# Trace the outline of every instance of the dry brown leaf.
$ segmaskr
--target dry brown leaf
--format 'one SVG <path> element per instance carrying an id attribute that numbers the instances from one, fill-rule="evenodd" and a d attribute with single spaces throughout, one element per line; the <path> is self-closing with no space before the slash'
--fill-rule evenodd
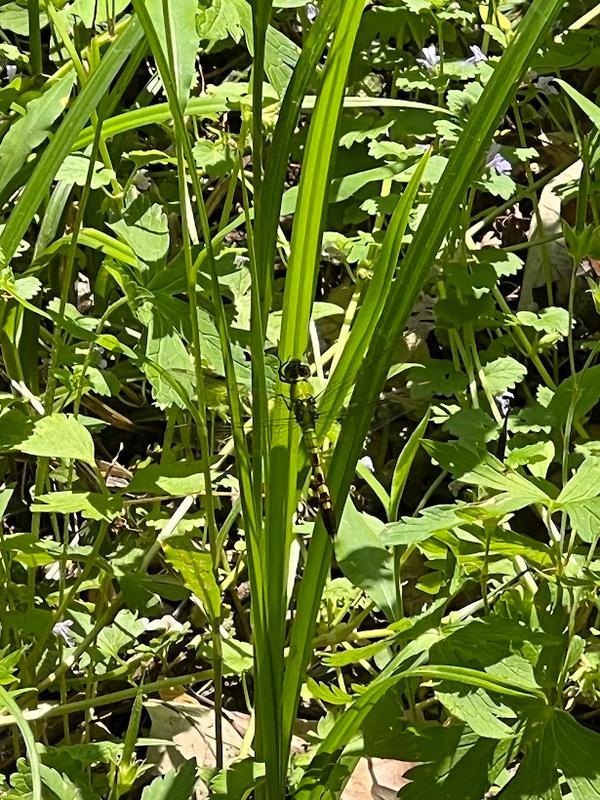
<path id="1" fill-rule="evenodd" d="M 342 800 L 395 800 L 399 789 L 410 781 L 403 776 L 415 764 L 396 760 L 372 758 L 362 758 L 355 769 L 342 795 Z"/>

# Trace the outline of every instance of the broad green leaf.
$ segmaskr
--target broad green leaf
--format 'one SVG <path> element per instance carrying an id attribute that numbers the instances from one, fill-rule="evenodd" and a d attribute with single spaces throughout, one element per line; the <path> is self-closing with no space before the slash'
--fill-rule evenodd
<path id="1" fill-rule="evenodd" d="M 555 456 L 555 448 L 554 444 L 551 440 L 547 440 L 524 446 L 511 449 L 506 459 L 506 463 L 512 470 L 522 466 L 526 466 L 535 478 L 545 478 L 548 470 Z"/>
<path id="2" fill-rule="evenodd" d="M 90 158 L 83 153 L 74 153 L 67 156 L 57 173 L 56 180 L 63 181 L 80 186 L 85 186 L 89 169 Z M 90 185 L 92 189 L 97 189 L 103 186 L 108 186 L 115 177 L 114 171 L 106 168 L 103 163 L 99 161 L 95 161 L 94 168 Z"/>
<path id="3" fill-rule="evenodd" d="M 402 517 L 400 521 L 387 524 L 380 539 L 386 544 L 398 546 L 418 543 L 427 539 L 439 532 L 449 530 L 466 523 L 465 517 L 460 515 L 461 505 L 442 505 L 431 507 L 423 510 L 418 517 Z"/>
<path id="4" fill-rule="evenodd" d="M 573 800 L 598 800 L 600 796 L 600 767 L 597 756 L 600 746 L 600 736 L 597 732 L 586 727 L 579 723 L 568 713 L 561 711 L 556 711 L 553 717 L 552 731 L 556 744 L 556 755 L 557 765 L 565 777 L 571 790 Z"/>
<path id="5" fill-rule="evenodd" d="M 343 513 L 335 543 L 335 550 L 338 564 L 345 576 L 364 591 L 391 620 L 396 619 L 398 614 L 393 567 L 393 557 L 382 543 L 380 535 L 384 525 L 374 518 L 356 510 L 352 501 L 348 500 Z"/>
<path id="6" fill-rule="evenodd" d="M 193 81 L 196 73 L 195 64 L 198 47 L 198 35 L 196 29 L 196 15 L 198 11 L 198 0 L 177 0 L 176 4 L 170 2 L 169 25 L 173 58 L 173 76 L 177 90 L 177 95 L 182 109 L 186 107 Z M 164 54 L 168 57 L 166 22 L 163 12 L 163 0 L 145 0 L 157 32 Z"/>
<path id="7" fill-rule="evenodd" d="M 92 437 L 88 430 L 73 416 L 59 413 L 55 413 L 41 418 L 34 422 L 31 433 L 17 444 L 13 444 L 11 449 L 31 455 L 41 457 L 79 460 L 94 467 L 94 445 Z"/>
<path id="8" fill-rule="evenodd" d="M 251 671 L 253 667 L 253 646 L 248 642 L 241 641 L 231 638 L 222 638 L 221 643 L 223 670 L 225 676 L 230 675 L 239 677 L 243 674 Z M 211 640 L 206 639 L 198 648 L 198 654 L 208 661 L 212 663 L 214 656 L 214 652 Z"/>
<path id="9" fill-rule="evenodd" d="M 505 356 L 488 363 L 483 367 L 483 371 L 487 385 L 492 395 L 496 396 L 502 394 L 509 389 L 514 389 L 518 383 L 520 383 L 527 374 L 527 368 L 515 359 L 510 356 Z"/>
<path id="10" fill-rule="evenodd" d="M 15 449 L 32 434 L 33 428 L 33 420 L 18 409 L 11 409 L 0 415 L 0 446 L 3 451 Z"/>
<path id="11" fill-rule="evenodd" d="M 561 800 L 562 796 L 556 764 L 555 751 L 556 746 L 551 733 L 544 727 L 539 738 L 535 739 L 529 746 L 515 776 L 504 789 L 502 796 L 508 800 Z"/>
<path id="12" fill-rule="evenodd" d="M 142 793 L 141 800 L 187 800 L 194 795 L 194 788 L 197 782 L 196 773 L 196 761 L 192 759 L 184 762 L 179 768 L 168 772 L 166 775 L 156 777 L 149 785 L 145 787 Z"/>
<path id="13" fill-rule="evenodd" d="M 144 493 L 160 495 L 184 496 L 202 493 L 205 489 L 203 469 L 201 462 L 192 460 L 183 462 L 160 464 L 151 464 L 137 469 L 132 480 L 127 488 L 128 493 Z"/>
<path id="14" fill-rule="evenodd" d="M 122 498 L 90 492 L 58 491 L 48 494 L 42 494 L 36 497 L 30 509 L 34 513 L 50 513 L 69 514 L 80 513 L 84 519 L 99 520 L 103 519 L 109 521 L 119 515 L 122 507 Z"/>
<path id="15" fill-rule="evenodd" d="M 579 503 L 600 496 L 600 484 L 598 481 L 600 466 L 600 457 L 590 457 L 585 459 L 581 465 L 563 488 L 555 502 L 561 506 L 568 503 Z"/>
<path id="16" fill-rule="evenodd" d="M 457 438 L 462 446 L 466 446 L 472 452 L 488 443 L 497 439 L 500 432 L 500 425 L 488 414 L 481 409 L 471 408 L 464 408 L 451 415 L 446 422 L 445 427 L 451 435 Z"/>
<path id="17" fill-rule="evenodd" d="M 148 623 L 148 619 L 140 619 L 128 609 L 123 609 L 117 615 L 113 623 L 102 628 L 97 639 L 97 646 L 104 657 L 112 659 L 118 659 L 120 654 L 125 648 L 133 646 L 144 632 Z"/>
<path id="18" fill-rule="evenodd" d="M 521 325 L 528 326 L 533 328 L 538 331 L 550 334 L 556 334 L 563 337 L 568 335 L 569 329 L 569 314 L 566 309 L 555 307 L 549 307 L 542 310 L 539 314 L 531 311 L 521 311 L 516 314 L 516 318 Z"/>
<path id="19" fill-rule="evenodd" d="M 211 800 L 246 800 L 252 796 L 253 791 L 264 782 L 265 770 L 265 765 L 250 758 L 234 762 L 226 769 L 216 774 L 212 779 L 210 785 L 210 794 Z"/>
<path id="20" fill-rule="evenodd" d="M 478 738 L 460 725 L 449 729 L 448 737 L 453 733 L 454 746 L 448 746 L 431 755 L 427 763 L 412 768 L 406 776 L 410 782 L 404 785 L 398 793 L 399 800 L 449 800 L 453 798 L 464 800 L 482 800 L 491 782 L 488 770 L 493 761 L 494 750 L 499 746 L 495 740 Z"/>
<path id="21" fill-rule="evenodd" d="M 201 40 L 206 43 L 206 50 L 210 51 L 215 44 L 229 38 L 238 44 L 244 32 L 237 6 L 229 0 L 214 0 L 209 4 L 201 4 L 197 15 L 197 30 Z"/>
<path id="22" fill-rule="evenodd" d="M 108 225 L 131 249 L 142 264 L 150 264 L 163 261 L 167 254 L 169 246 L 169 232 L 167 218 L 162 207 L 158 204 L 149 204 L 145 197 L 141 196 L 131 203 L 124 213 L 123 217 L 113 222 Z"/>
<path id="23" fill-rule="evenodd" d="M 507 706 L 494 700 L 482 689 L 471 690 L 465 687 L 454 687 L 450 684 L 443 683 L 440 688 L 435 690 L 436 697 L 452 716 L 466 723 L 475 733 L 484 738 L 495 739 L 514 738 L 514 730 L 501 720 L 513 718 L 517 715 Z"/>
<path id="24" fill-rule="evenodd" d="M 514 778 L 510 782 L 503 793 L 508 800 L 560 800 L 562 794 L 559 783 L 559 769 L 565 779 L 573 800 L 598 800 L 600 796 L 600 770 L 598 766 L 597 754 L 600 743 L 600 734 L 578 723 L 570 714 L 560 710 L 547 709 L 542 713 L 538 712 L 532 716 L 531 724 L 526 735 L 525 756 Z"/>
<path id="25" fill-rule="evenodd" d="M 195 375 L 192 357 L 175 325 L 176 320 L 168 319 L 159 307 L 153 302 L 146 340 L 146 352 L 143 366 L 144 372 L 151 384 L 153 398 L 159 408 L 163 409 L 175 406 L 184 409 L 195 395 Z"/>
<path id="26" fill-rule="evenodd" d="M 568 513 L 570 524 L 584 542 L 592 542 L 600 536 L 600 498 L 595 498 L 582 501 L 576 501 L 563 503 L 561 507 Z"/>
<path id="27" fill-rule="evenodd" d="M 180 573 L 186 586 L 201 602 L 207 614 L 213 622 L 219 620 L 221 613 L 221 598 L 220 591 L 215 579 L 210 553 L 199 550 L 194 540 L 186 536 L 174 536 L 161 543 L 168 563 Z"/>
<path id="28" fill-rule="evenodd" d="M 516 498 L 525 505 L 537 503 L 548 503 L 550 499 L 546 493 L 526 478 L 515 471 L 508 469 L 496 458 L 489 453 L 485 460 L 460 478 L 464 482 L 500 492 L 505 492 Z"/>
<path id="29" fill-rule="evenodd" d="M 285 34 L 273 26 L 269 25 L 266 32 L 266 39 L 264 57 L 264 70 L 269 81 L 277 93 L 281 96 L 289 82 L 293 69 L 298 59 L 299 49 Z M 249 51 L 253 56 L 253 29 L 252 10 L 250 4 L 243 0 L 228 0 L 229 4 L 236 9 Z"/>
<path id="30" fill-rule="evenodd" d="M 112 15 L 114 9 L 115 15 L 119 15 L 129 4 L 130 0 L 112 0 L 110 5 L 99 3 L 95 0 L 76 0 L 61 13 L 75 15 L 81 19 L 87 29 L 91 29 L 94 23 L 106 23 L 108 15 Z"/>
<path id="31" fill-rule="evenodd" d="M 553 416 L 558 424 L 563 424 L 571 406 L 573 403 L 575 419 L 579 418 L 587 414 L 600 401 L 600 365 L 596 365 L 573 375 L 563 381 L 558 387 L 547 407 L 549 411 Z"/>
<path id="32" fill-rule="evenodd" d="M 64 111 L 67 105 L 75 79 L 75 72 L 71 70 L 38 98 L 30 101 L 23 116 L 13 123 L 0 142 L 0 196 L 34 149 L 49 136 L 51 127 Z"/>

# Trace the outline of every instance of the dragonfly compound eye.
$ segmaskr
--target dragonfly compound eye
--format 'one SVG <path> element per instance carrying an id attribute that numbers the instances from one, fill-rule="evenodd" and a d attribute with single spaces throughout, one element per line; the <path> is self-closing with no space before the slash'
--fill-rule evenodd
<path id="1" fill-rule="evenodd" d="M 283 382 L 292 384 L 310 378 L 311 374 L 310 367 L 304 362 L 299 359 L 291 359 L 281 365 L 279 369 L 279 376 L 281 381 Z"/>

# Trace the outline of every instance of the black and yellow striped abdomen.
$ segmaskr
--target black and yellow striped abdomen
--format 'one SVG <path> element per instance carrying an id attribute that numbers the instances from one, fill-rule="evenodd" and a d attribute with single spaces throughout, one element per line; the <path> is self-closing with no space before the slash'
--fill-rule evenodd
<path id="1" fill-rule="evenodd" d="M 311 488 L 317 499 L 326 530 L 331 536 L 335 535 L 336 529 L 331 496 L 324 473 L 319 444 L 316 433 L 317 411 L 315 398 L 310 384 L 307 378 L 310 374 L 310 370 L 304 362 L 294 360 L 285 363 L 280 370 L 280 376 L 282 380 L 290 385 L 290 402 L 293 413 L 302 433 L 302 441 L 307 453 L 311 470 Z"/>

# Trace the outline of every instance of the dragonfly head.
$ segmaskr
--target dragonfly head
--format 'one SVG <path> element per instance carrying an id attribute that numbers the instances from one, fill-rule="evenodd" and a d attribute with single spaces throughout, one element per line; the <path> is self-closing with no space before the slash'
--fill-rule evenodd
<path id="1" fill-rule="evenodd" d="M 282 382 L 290 384 L 296 383 L 303 380 L 307 380 L 311 375 L 311 371 L 309 365 L 299 359 L 290 359 L 279 366 L 279 377 Z"/>

